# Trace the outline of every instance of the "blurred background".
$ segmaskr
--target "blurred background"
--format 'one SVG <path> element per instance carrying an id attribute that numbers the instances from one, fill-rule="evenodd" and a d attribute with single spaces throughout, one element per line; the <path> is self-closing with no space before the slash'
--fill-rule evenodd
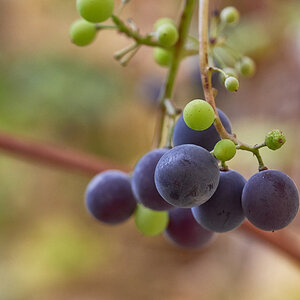
<path id="1" fill-rule="evenodd" d="M 163 236 L 152 238 L 143 236 L 136 230 L 132 220 L 121 226 L 110 227 L 97 223 L 86 212 L 82 198 L 90 177 L 16 159 L 2 152 L 0 158 L 0 300 L 29 300 L 160 299 L 259 300 L 300 299 L 300 268 L 276 251 L 238 230 L 220 236 L 205 250 L 194 252 L 178 249 L 167 243 Z M 72 148 L 105 157 L 115 162 L 133 166 L 142 155 L 151 149 L 156 117 L 156 98 L 166 72 L 152 61 L 152 49 L 143 47 L 127 68 L 121 67 L 113 58 L 113 53 L 130 43 L 128 39 L 112 31 L 101 31 L 96 42 L 85 48 L 74 47 L 69 40 L 69 26 L 77 17 L 74 0 L 0 0 L 0 130 L 21 136 Z M 230 117 L 234 131 L 241 139 L 251 143 L 261 142 L 268 131 L 277 128 L 282 129 L 287 137 L 287 144 L 276 153 L 268 150 L 262 152 L 267 166 L 288 173 L 300 187 L 299 133 L 300 129 L 300 2 L 289 0 L 216 1 L 212 1 L 212 9 L 234 4 L 242 13 L 242 23 L 232 31 L 232 40 L 243 52 L 256 60 L 258 67 L 256 76 L 251 79 L 241 80 L 239 93 L 227 93 L 220 85 L 216 104 Z M 121 15 L 124 19 L 132 17 L 144 33 L 150 32 L 156 19 L 163 17 L 177 18 L 181 0 L 149 1 L 132 0 Z M 174 100 L 181 107 L 190 100 L 202 96 L 197 57 L 184 61 L 178 77 Z M 248 153 L 240 152 L 229 165 L 248 178 L 256 171 L 256 160 Z M 295 245 L 300 231 L 300 217 L 289 227 L 295 235 Z M 191 32 L 197 34 L 196 13 Z"/>

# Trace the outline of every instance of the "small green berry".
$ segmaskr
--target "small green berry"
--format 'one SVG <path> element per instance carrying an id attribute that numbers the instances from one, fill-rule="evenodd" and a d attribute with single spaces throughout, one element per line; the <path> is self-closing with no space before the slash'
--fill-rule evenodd
<path id="1" fill-rule="evenodd" d="M 168 18 L 160 18 L 162 19 L 158 19 L 155 23 L 154 26 L 154 30 L 157 31 L 159 27 L 166 24 L 170 24 L 174 26 L 175 28 L 176 26 L 176 25 L 174 21 L 172 19 Z"/>
<path id="2" fill-rule="evenodd" d="M 230 76 L 234 77 L 238 79 L 238 75 L 236 70 L 232 68 L 231 68 L 227 67 L 229 68 L 224 68 L 223 71 L 228 75 L 226 76 Z M 223 73 L 220 73 L 220 79 L 222 84 L 224 85 L 225 83 L 226 78 Z"/>
<path id="3" fill-rule="evenodd" d="M 204 130 L 208 128 L 213 124 L 215 117 L 215 113 L 211 105 L 207 102 L 203 100 L 197 99 L 195 99 L 187 104 L 184 109 L 183 114 L 183 118 L 185 122 L 188 127 L 194 130 L 200 131 Z"/>
<path id="4" fill-rule="evenodd" d="M 154 50 L 154 59 L 158 65 L 159 64 L 161 66 L 169 66 L 171 62 L 172 58 L 172 52 L 168 50 L 158 47 L 157 46 Z"/>
<path id="5" fill-rule="evenodd" d="M 95 25 L 95 24 L 88 22 L 83 19 L 81 19 L 76 21 L 71 25 L 70 32 L 70 37 L 73 43 L 78 46 L 84 46 L 88 45 L 93 42 L 96 36 L 97 32 Z"/>
<path id="6" fill-rule="evenodd" d="M 95 23 L 102 22 L 110 18 L 113 12 L 114 6 L 114 0 L 77 0 L 76 3 L 77 10 L 81 16 L 81 17 L 90 22 Z"/>
<path id="7" fill-rule="evenodd" d="M 141 232 L 146 235 L 151 236 L 159 235 L 161 233 L 165 230 L 168 224 L 169 220 L 168 212 L 164 211 L 155 211 L 145 207 L 143 205 L 139 204 L 138 204 L 134 214 L 135 223 L 140 232 Z"/>
<path id="8" fill-rule="evenodd" d="M 234 143 L 231 140 L 227 139 L 222 139 L 224 140 L 220 140 L 215 146 L 213 152 L 214 156 L 219 160 L 224 162 L 227 161 L 231 160 L 235 155 L 236 153 L 236 147 Z"/>
<path id="9" fill-rule="evenodd" d="M 239 11 L 234 7 L 230 6 L 223 9 L 220 14 L 220 17 L 223 22 L 230 24 L 236 24 L 239 20 L 240 14 L 239 16 Z"/>
<path id="10" fill-rule="evenodd" d="M 179 36 L 177 29 L 174 25 L 170 24 L 165 24 L 158 27 L 157 32 L 158 39 L 162 46 L 169 47 L 173 46 L 178 40 Z"/>
<path id="11" fill-rule="evenodd" d="M 277 130 L 273 130 L 268 133 L 265 138 L 265 142 L 268 148 L 272 150 L 276 150 L 282 147 L 283 145 L 286 141 L 285 135 L 280 130 L 276 129 Z"/>
<path id="12" fill-rule="evenodd" d="M 239 87 L 239 83 L 238 79 L 232 76 L 228 76 L 230 77 L 226 78 L 225 83 L 224 83 L 227 90 L 231 92 L 233 92 L 237 91 Z"/>
<path id="13" fill-rule="evenodd" d="M 249 57 L 245 56 L 238 62 L 237 67 L 241 75 L 248 77 L 249 77 L 253 76 L 256 70 L 256 66 L 254 61 Z"/>

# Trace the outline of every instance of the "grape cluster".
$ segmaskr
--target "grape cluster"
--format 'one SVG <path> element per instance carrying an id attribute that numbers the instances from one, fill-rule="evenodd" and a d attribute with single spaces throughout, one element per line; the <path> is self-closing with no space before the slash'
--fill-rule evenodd
<path id="1" fill-rule="evenodd" d="M 211 116 L 209 104 L 201 100 L 193 100 L 187 106 L 176 124 L 173 137 L 175 148 L 154 149 L 141 158 L 136 165 L 131 178 L 123 173 L 116 171 L 107 171 L 95 177 L 88 186 L 86 197 L 87 206 L 92 215 L 104 223 L 114 224 L 127 220 L 133 213 L 137 228 L 144 234 L 152 236 L 162 233 L 174 244 L 186 248 L 199 248 L 205 245 L 211 240 L 215 233 L 223 233 L 237 228 L 247 218 L 252 224 L 261 229 L 271 231 L 282 229 L 292 221 L 297 213 L 299 205 L 299 198 L 296 186 L 288 176 L 278 170 L 264 170 L 251 177 L 248 182 L 243 176 L 236 171 L 224 168 L 219 169 L 218 160 L 227 161 L 233 158 L 236 152 L 236 146 L 231 140 L 221 139 L 212 123 L 215 118 Z M 276 139 L 283 139 L 283 135 L 280 131 L 276 130 L 267 135 L 266 140 L 272 140 L 272 145 L 276 143 Z M 231 131 L 230 123 L 226 115 L 219 110 L 223 124 Z"/>
<path id="2" fill-rule="evenodd" d="M 169 134 L 170 139 L 166 147 L 152 150 L 138 161 L 131 175 L 115 170 L 107 171 L 97 175 L 89 184 L 86 191 L 86 205 L 90 214 L 103 223 L 114 225 L 124 222 L 132 216 L 139 231 L 146 235 L 153 236 L 163 233 L 166 238 L 176 245 L 186 248 L 199 248 L 208 244 L 216 233 L 228 232 L 240 226 L 246 218 L 255 226 L 262 230 L 273 231 L 282 229 L 292 222 L 296 215 L 299 207 L 299 197 L 297 188 L 291 178 L 278 170 L 267 170 L 263 164 L 258 151 L 260 147 L 267 147 L 272 150 L 277 150 L 286 142 L 285 137 L 280 130 L 273 130 L 266 135 L 264 143 L 251 148 L 239 142 L 232 133 L 230 121 L 224 113 L 215 107 L 214 101 L 207 102 L 201 99 L 195 99 L 188 103 Z M 76 0 L 77 9 L 82 18 L 72 24 L 70 33 L 72 41 L 79 46 L 89 45 L 95 38 L 98 30 L 104 26 L 113 26 L 96 24 L 112 17 L 117 29 L 135 38 L 136 42 L 133 47 L 124 50 L 116 56 L 121 57 L 137 49 L 140 37 L 138 31 L 132 31 L 113 15 L 114 0 Z M 176 60 L 175 47 L 181 43 L 177 26 L 171 18 L 161 18 L 154 25 L 154 31 L 143 40 L 154 47 L 154 59 L 160 66 L 170 66 Z M 232 67 L 221 63 L 222 69 L 215 66 L 207 68 L 208 72 L 216 71 L 220 73 L 220 80 L 227 90 L 233 92 L 239 89 L 238 75 L 249 77 L 255 73 L 255 63 L 251 58 L 239 55 Z M 248 181 L 236 171 L 229 169 L 226 163 L 234 157 L 237 149 L 248 150 L 258 157 L 260 172 L 252 176 Z M 217 17 L 217 23 L 222 27 L 235 25 L 239 20 L 239 12 L 233 7 L 226 7 Z M 206 85 L 212 89 L 210 80 L 206 79 Z M 218 37 L 210 39 L 210 43 L 215 43 Z M 168 115 L 175 122 L 175 115 Z"/>

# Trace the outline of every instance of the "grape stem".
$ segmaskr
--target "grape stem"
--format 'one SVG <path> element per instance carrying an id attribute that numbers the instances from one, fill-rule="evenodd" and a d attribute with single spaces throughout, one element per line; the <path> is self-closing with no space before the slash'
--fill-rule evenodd
<path id="1" fill-rule="evenodd" d="M 160 101 L 160 109 L 159 120 L 157 128 L 156 140 L 154 146 L 155 148 L 161 146 L 163 137 L 163 129 L 165 122 L 167 118 L 169 119 L 168 128 L 168 132 L 166 145 L 167 147 L 171 146 L 172 133 L 175 123 L 175 119 L 178 113 L 180 112 L 175 106 L 171 100 L 172 98 L 174 86 L 176 78 L 181 61 L 186 54 L 185 46 L 187 41 L 189 29 L 191 22 L 195 0 L 185 0 L 184 6 L 181 17 L 178 29 L 179 37 L 178 41 L 174 47 L 172 59 L 170 64 L 165 82 L 161 92 Z"/>
<path id="2" fill-rule="evenodd" d="M 214 91 L 212 85 L 212 72 L 217 69 L 209 65 L 209 56 L 208 52 L 209 48 L 209 25 L 209 0 L 199 0 L 199 49 L 200 69 L 203 88 L 205 99 L 213 108 L 215 112 L 215 120 L 214 125 L 219 134 L 222 139 L 229 139 L 233 141 L 236 145 L 238 150 L 243 150 L 251 152 L 256 156 L 259 166 L 259 171 L 267 169 L 263 162 L 262 158 L 259 152 L 259 147 L 255 146 L 251 146 L 244 143 L 237 139 L 236 135 L 228 133 L 224 127 L 220 119 L 217 109 L 214 96 Z"/>

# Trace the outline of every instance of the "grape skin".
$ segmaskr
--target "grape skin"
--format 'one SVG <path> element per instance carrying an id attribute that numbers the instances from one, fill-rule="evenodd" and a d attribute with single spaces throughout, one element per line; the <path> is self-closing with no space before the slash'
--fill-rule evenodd
<path id="1" fill-rule="evenodd" d="M 237 172 L 233 170 L 221 171 L 219 184 L 215 193 L 207 202 L 200 206 L 192 208 L 192 212 L 194 217 L 199 224 L 208 230 L 221 233 L 232 230 L 240 225 L 245 219 L 241 203 L 241 198 L 243 189 L 246 182 L 245 178 Z"/>
<path id="2" fill-rule="evenodd" d="M 89 212 L 97 219 L 107 224 L 112 224 L 110 225 L 121 223 L 127 220 L 133 213 L 136 207 L 136 202 L 131 189 L 130 177 L 126 174 L 120 171 L 114 170 L 110 170 L 99 174 L 92 179 L 87 188 L 85 197 L 86 199 L 86 205 Z"/>
<path id="3" fill-rule="evenodd" d="M 267 171 L 262 171 L 252 176 L 247 183 L 244 188 L 242 196 L 242 205 L 245 215 L 251 223 L 262 230 L 273 231 L 281 229 L 287 226 L 296 216 L 299 206 L 299 197 L 297 187 L 289 176 L 277 170 L 265 170 Z"/>
<path id="4" fill-rule="evenodd" d="M 220 137 L 213 124 L 208 129 L 201 131 L 197 131 L 189 128 L 185 123 L 182 114 L 176 123 L 174 128 L 173 135 L 173 142 L 174 146 L 185 144 L 194 144 L 202 147 L 209 151 L 212 151 L 216 143 L 220 141 Z M 228 118 L 222 111 L 218 109 L 219 116 L 223 125 L 228 132 L 231 133 L 231 126 L 230 122 Z"/>
<path id="5" fill-rule="evenodd" d="M 165 149 L 156 149 L 148 153 L 140 159 L 135 168 L 132 179 L 132 188 L 135 198 L 141 203 L 145 206 L 151 209 L 156 210 L 167 210 L 173 207 L 161 197 L 156 188 L 154 180 L 154 174 L 156 166 L 161 157 L 170 149 L 163 148 Z"/>
<path id="6" fill-rule="evenodd" d="M 157 190 L 166 201 L 175 206 L 188 208 L 203 204 L 212 196 L 218 186 L 219 178 L 219 170 L 217 161 L 208 151 L 201 147 L 194 145 L 182 145 L 174 148 L 164 154 L 157 164 L 155 172 L 155 182 Z"/>
<path id="7" fill-rule="evenodd" d="M 165 236 L 174 244 L 181 247 L 195 249 L 200 248 L 208 244 L 212 239 L 215 234 L 212 232 L 205 229 L 196 222 L 192 214 L 190 209 L 178 208 L 169 211 L 169 223 L 167 228 L 165 231 Z"/>

